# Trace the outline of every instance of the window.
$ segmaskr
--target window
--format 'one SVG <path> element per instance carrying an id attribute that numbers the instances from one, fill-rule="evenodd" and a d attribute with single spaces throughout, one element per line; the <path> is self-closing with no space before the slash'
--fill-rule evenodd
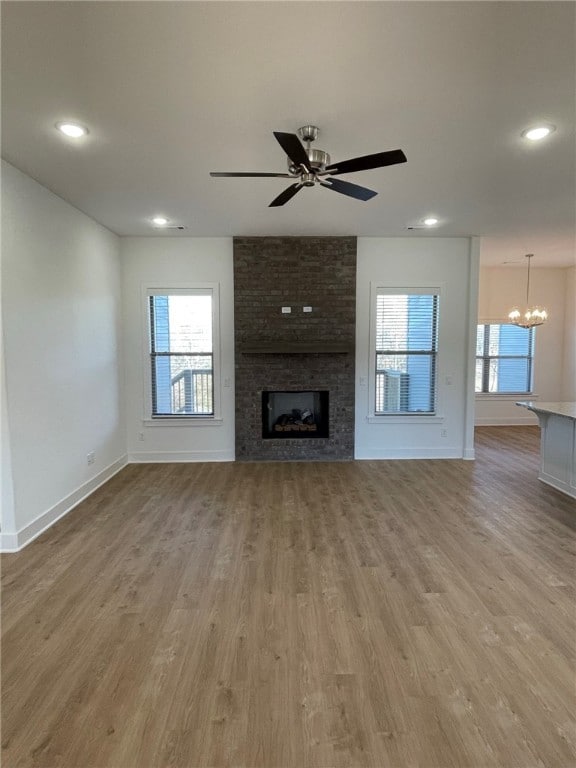
<path id="1" fill-rule="evenodd" d="M 379 289 L 376 294 L 375 365 L 375 415 L 398 414 L 434 414 L 435 408 L 438 312 L 439 296 L 431 291 L 427 293 L 421 289 L 414 293 Z"/>
<path id="2" fill-rule="evenodd" d="M 531 391 L 532 381 L 534 338 L 534 329 L 521 328 L 511 324 L 479 324 L 477 328 L 475 389 L 476 393 L 527 393 Z"/>
<path id="3" fill-rule="evenodd" d="M 151 387 L 151 412 L 153 417 L 213 417 L 215 413 L 214 361 L 215 314 L 214 289 L 148 290 L 150 375 Z"/>

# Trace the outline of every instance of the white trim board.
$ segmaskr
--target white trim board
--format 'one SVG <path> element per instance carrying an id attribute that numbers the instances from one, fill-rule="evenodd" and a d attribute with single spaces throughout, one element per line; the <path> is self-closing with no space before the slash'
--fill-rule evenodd
<path id="1" fill-rule="evenodd" d="M 538 422 L 530 415 L 525 416 L 511 417 L 490 417 L 492 416 L 483 417 L 477 416 L 475 420 L 475 426 L 538 426 Z"/>
<path id="2" fill-rule="evenodd" d="M 408 448 L 404 449 L 393 448 L 384 450 L 373 449 L 360 453 L 355 454 L 355 460 L 418 460 L 441 459 L 474 459 L 474 454 L 463 456 L 460 448 L 444 448 L 440 449 L 432 448 Z"/>
<path id="3" fill-rule="evenodd" d="M 6 553 L 11 552 L 17 552 L 30 543 L 87 498 L 128 464 L 127 456 L 123 455 L 91 479 L 36 518 L 19 531 L 10 533 L 0 533 L 0 552 Z"/>
<path id="4" fill-rule="evenodd" d="M 538 477 L 539 480 L 550 487 L 575 499 L 576 499 L 576 488 L 568 481 L 564 481 L 542 471 Z"/>
<path id="5" fill-rule="evenodd" d="M 187 462 L 191 463 L 206 462 L 232 462 L 236 460 L 233 452 L 225 451 L 212 451 L 161 451 L 139 452 L 133 452 L 128 455 L 128 459 L 129 463 L 170 463 Z"/>

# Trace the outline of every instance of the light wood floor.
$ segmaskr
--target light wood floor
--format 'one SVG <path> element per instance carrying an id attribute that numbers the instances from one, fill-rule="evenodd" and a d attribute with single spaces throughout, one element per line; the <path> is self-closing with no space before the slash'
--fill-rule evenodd
<path id="1" fill-rule="evenodd" d="M 327 463 L 131 465 L 22 553 L 3 557 L 3 768 L 66 766 L 70 768 L 352 768 L 356 766 L 442 768 L 567 768 L 576 764 L 574 548 L 575 502 L 538 482 L 538 428 L 478 429 L 476 461 L 402 461 Z"/>

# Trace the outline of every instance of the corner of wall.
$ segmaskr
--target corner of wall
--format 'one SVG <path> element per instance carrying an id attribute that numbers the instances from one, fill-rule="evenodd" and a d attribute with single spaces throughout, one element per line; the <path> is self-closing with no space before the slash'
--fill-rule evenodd
<path id="1" fill-rule="evenodd" d="M 569 402 L 576 401 L 576 265 L 566 269 L 565 290 L 564 323 L 561 400 Z"/>
<path id="2" fill-rule="evenodd" d="M 466 366 L 466 386 L 465 409 L 463 444 L 463 459 L 474 459 L 474 434 L 476 401 L 475 400 L 475 372 L 476 338 L 478 318 L 479 287 L 480 275 L 480 237 L 471 237 L 470 242 L 468 273 L 468 320 Z"/>
<path id="3" fill-rule="evenodd" d="M 0 270 L 0 482 L 0 537 L 10 536 L 15 530 L 15 518 L 14 499 L 9 421 L 6 388 L 4 344 L 4 332 L 2 320 L 2 309 L 1 276 L 2 270 Z"/>

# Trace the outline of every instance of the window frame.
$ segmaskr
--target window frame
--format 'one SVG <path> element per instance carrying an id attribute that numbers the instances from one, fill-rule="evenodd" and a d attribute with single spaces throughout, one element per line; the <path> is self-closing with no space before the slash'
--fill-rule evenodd
<path id="1" fill-rule="evenodd" d="M 221 406 L 222 401 L 221 388 L 221 353 L 219 282 L 194 282 L 165 285 L 151 284 L 142 285 L 142 296 L 141 301 L 143 316 L 142 326 L 143 330 L 143 423 L 147 426 L 218 426 L 222 423 Z M 155 296 L 179 296 L 208 295 L 212 296 L 212 336 L 213 414 L 153 414 L 153 396 L 151 350 L 151 320 L 150 297 Z"/>
<path id="2" fill-rule="evenodd" d="M 440 342 L 440 307 L 442 303 L 443 286 L 437 283 L 410 285 L 389 285 L 379 282 L 372 282 L 370 293 L 370 317 L 369 350 L 368 385 L 368 408 L 367 421 L 373 423 L 440 423 L 444 421 L 444 416 L 440 414 Z M 432 295 L 437 297 L 436 318 L 436 348 L 433 360 L 434 382 L 434 412 L 410 412 L 406 411 L 386 413 L 376 411 L 376 343 L 377 295 Z"/>
<path id="3" fill-rule="evenodd" d="M 535 337 L 534 328 L 525 329 L 529 331 L 529 344 L 530 354 L 526 355 L 490 355 L 489 350 L 490 334 L 489 330 L 490 326 L 499 326 L 514 325 L 511 323 L 486 321 L 482 322 L 477 322 L 477 334 L 479 326 L 484 328 L 483 349 L 484 355 L 475 355 L 475 367 L 479 359 L 483 362 L 482 369 L 482 387 L 479 391 L 474 387 L 475 396 L 483 398 L 498 398 L 515 397 L 519 395 L 534 395 L 534 368 L 535 346 Z M 528 361 L 528 372 L 527 376 L 528 384 L 528 389 L 524 390 L 504 391 L 489 392 L 490 364 L 491 360 L 499 360 L 501 359 L 519 359 Z"/>

